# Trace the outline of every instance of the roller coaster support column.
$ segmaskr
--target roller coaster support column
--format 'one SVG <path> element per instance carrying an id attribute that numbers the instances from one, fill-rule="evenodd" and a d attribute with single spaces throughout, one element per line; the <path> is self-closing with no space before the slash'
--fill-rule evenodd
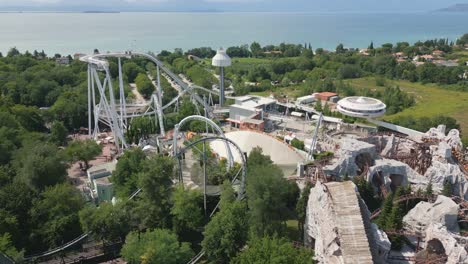
<path id="1" fill-rule="evenodd" d="M 94 122 L 93 138 L 97 138 L 96 137 L 99 132 L 98 121 L 98 116 L 96 112 L 96 100 L 95 87 L 95 83 L 93 77 L 93 68 L 90 68 L 90 74 L 89 76 L 91 84 L 92 102 L 92 107 Z"/>
<path id="2" fill-rule="evenodd" d="M 321 125 L 323 118 L 323 113 L 320 113 L 319 119 L 318 119 L 314 133 L 311 144 L 309 150 L 309 152 L 307 156 L 308 160 L 313 160 L 313 155 L 315 151 L 316 145 L 317 143 L 318 131 Z"/>
<path id="3" fill-rule="evenodd" d="M 91 87 L 91 67 L 92 66 L 88 65 L 88 70 L 87 74 L 88 78 L 88 115 L 88 136 L 91 136 L 92 130 L 92 124 L 91 126 L 92 118 L 92 109 Z"/>
<path id="4" fill-rule="evenodd" d="M 120 101 L 120 115 L 121 119 L 122 127 L 126 127 L 127 125 L 127 121 L 125 117 L 126 115 L 126 103 L 124 87 L 122 71 L 121 59 L 122 58 L 118 57 L 118 67 L 119 81 Z"/>
<path id="5" fill-rule="evenodd" d="M 163 95 L 161 86 L 160 77 L 160 68 L 161 67 L 157 66 L 157 87 L 159 103 L 160 106 L 164 105 L 162 103 L 162 99 Z"/>
<path id="6" fill-rule="evenodd" d="M 155 109 L 157 113 L 157 117 L 159 121 L 160 131 L 160 133 L 162 137 L 165 137 L 165 131 L 163 117 L 164 119 L 162 107 L 160 104 L 160 100 L 157 95 L 153 94 L 153 98 Z"/>
<path id="7" fill-rule="evenodd" d="M 206 161 L 207 163 L 206 154 L 206 145 L 205 147 L 206 142 L 204 140 L 203 145 L 203 184 L 204 202 L 204 207 L 205 217 L 207 214 L 207 202 L 206 185 L 206 180 L 207 182 L 206 175 Z"/>
<path id="8" fill-rule="evenodd" d="M 223 107 L 224 105 L 225 94 L 224 79 L 224 67 L 221 67 L 220 70 L 220 88 L 219 103 L 220 107 Z"/>

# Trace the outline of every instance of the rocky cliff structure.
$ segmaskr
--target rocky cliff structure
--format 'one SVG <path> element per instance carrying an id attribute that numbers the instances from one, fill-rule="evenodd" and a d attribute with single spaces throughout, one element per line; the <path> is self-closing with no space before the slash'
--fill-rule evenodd
<path id="1" fill-rule="evenodd" d="M 453 194 L 468 199 L 468 173 L 459 159 L 453 155 L 463 151 L 459 130 L 452 130 L 446 135 L 444 125 L 430 130 L 421 138 L 415 139 L 389 133 L 377 134 L 361 137 L 352 134 L 340 133 L 335 133 L 331 135 L 324 135 L 317 148 L 322 151 L 332 151 L 335 155 L 333 160 L 323 168 L 325 173 L 339 179 L 347 175 L 351 177 L 362 175 L 374 185 L 376 191 L 390 191 L 401 185 L 411 184 L 416 189 L 425 189 L 430 182 L 435 193 L 441 192 L 447 182 L 451 183 Z"/>
<path id="2" fill-rule="evenodd" d="M 451 232 L 459 233 L 459 228 L 457 219 L 458 217 L 459 205 L 455 203 L 451 198 L 442 195 L 439 195 L 434 203 L 426 202 L 424 201 L 420 202 L 404 216 L 403 221 L 406 230 L 418 233 L 424 233 L 431 224 L 441 224 L 447 228 Z"/>
<path id="3" fill-rule="evenodd" d="M 316 259 L 319 263 L 330 263 L 334 264 L 343 263 L 383 263 L 384 260 L 390 248 L 390 243 L 384 233 L 380 232 L 376 226 L 370 224 L 369 215 L 367 208 L 360 198 L 355 186 L 351 181 L 346 182 L 318 183 L 311 191 L 309 198 L 305 227 L 305 244 L 314 247 Z"/>

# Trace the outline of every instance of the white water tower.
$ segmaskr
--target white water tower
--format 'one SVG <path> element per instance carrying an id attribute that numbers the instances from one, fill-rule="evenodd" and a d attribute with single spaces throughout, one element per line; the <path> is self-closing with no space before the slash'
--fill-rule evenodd
<path id="1" fill-rule="evenodd" d="M 224 67 L 228 67 L 231 66 L 231 58 L 228 56 L 223 48 L 219 48 L 221 49 L 217 50 L 217 54 L 213 57 L 212 61 L 212 65 L 216 67 L 220 67 L 220 95 L 219 104 L 222 108 L 224 105 L 225 94 L 224 79 Z"/>

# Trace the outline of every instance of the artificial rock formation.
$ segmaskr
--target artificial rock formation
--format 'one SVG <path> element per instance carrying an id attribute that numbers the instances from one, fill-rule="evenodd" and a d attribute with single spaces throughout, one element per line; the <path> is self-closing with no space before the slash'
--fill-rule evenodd
<path id="1" fill-rule="evenodd" d="M 439 195 L 434 203 L 426 202 L 423 201 L 418 203 L 413 209 L 409 211 L 407 215 L 404 216 L 403 221 L 406 230 L 419 233 L 424 233 L 430 225 L 435 224 L 441 224 L 446 227 L 449 231 L 454 232 L 459 232 L 457 217 L 459 207 L 452 199 L 442 195 Z"/>
<path id="2" fill-rule="evenodd" d="M 333 264 L 350 263 L 381 263 L 388 253 L 390 246 L 387 237 L 376 228 L 371 226 L 369 219 L 369 213 L 365 205 L 360 198 L 354 183 L 348 181 L 346 182 L 335 182 L 323 184 L 319 182 L 311 191 L 308 202 L 305 226 L 305 244 L 314 247 L 315 257 L 319 263 L 329 263 Z"/>
<path id="3" fill-rule="evenodd" d="M 419 188 L 424 189 L 428 183 L 428 179 L 424 177 L 419 174 L 406 164 L 396 160 L 386 159 L 379 159 L 375 161 L 375 165 L 369 168 L 367 175 L 367 181 L 373 183 L 375 188 L 377 188 L 380 186 L 377 186 L 379 182 L 385 186 L 387 190 L 391 190 L 391 186 L 393 182 L 395 187 L 401 186 L 405 186 L 410 183 L 416 187 L 416 189 Z M 381 177 L 380 180 L 376 178 Z"/>
<path id="4" fill-rule="evenodd" d="M 468 263 L 468 259 L 467 246 L 468 238 L 460 236 L 447 230 L 447 228 L 440 223 L 438 224 L 432 224 L 427 228 L 425 236 L 425 243 L 424 248 L 428 248 L 433 242 L 438 242 L 442 243 L 444 254 L 448 256 L 447 263 Z"/>
<path id="5" fill-rule="evenodd" d="M 339 177 L 345 175 L 351 176 L 356 176 L 356 172 L 361 169 L 356 163 L 356 159 L 360 156 L 366 155 L 373 160 L 368 162 L 371 164 L 376 157 L 376 153 L 375 146 L 371 144 L 352 138 L 344 138 L 340 143 L 340 147 L 335 155 L 338 158 L 330 165 L 324 167 L 324 171 L 328 174 L 334 175 Z"/>

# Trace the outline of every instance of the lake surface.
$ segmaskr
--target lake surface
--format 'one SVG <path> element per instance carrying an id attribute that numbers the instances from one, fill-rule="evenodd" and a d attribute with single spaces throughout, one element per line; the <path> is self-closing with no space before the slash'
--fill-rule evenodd
<path id="1" fill-rule="evenodd" d="M 77 52 L 90 53 L 96 47 L 102 52 L 132 50 L 157 52 L 163 49 L 172 50 L 176 48 L 186 49 L 204 46 L 209 46 L 214 48 L 245 44 L 257 41 L 263 45 L 285 43 L 311 43 L 313 48 L 333 49 L 341 42 L 347 47 L 366 48 L 372 40 L 377 45 L 388 42 L 407 41 L 411 42 L 435 38 L 448 38 L 453 41 L 464 33 L 468 33 L 467 13 L 416 13 L 394 14 L 348 14 L 336 13 L 322 14 L 302 13 L 298 14 L 290 13 L 111 13 L 92 14 L 78 13 L 0 13 L 0 51 L 4 53 L 10 48 L 15 46 L 22 51 L 35 49 L 44 50 L 50 55 L 54 53 L 71 54 Z"/>

